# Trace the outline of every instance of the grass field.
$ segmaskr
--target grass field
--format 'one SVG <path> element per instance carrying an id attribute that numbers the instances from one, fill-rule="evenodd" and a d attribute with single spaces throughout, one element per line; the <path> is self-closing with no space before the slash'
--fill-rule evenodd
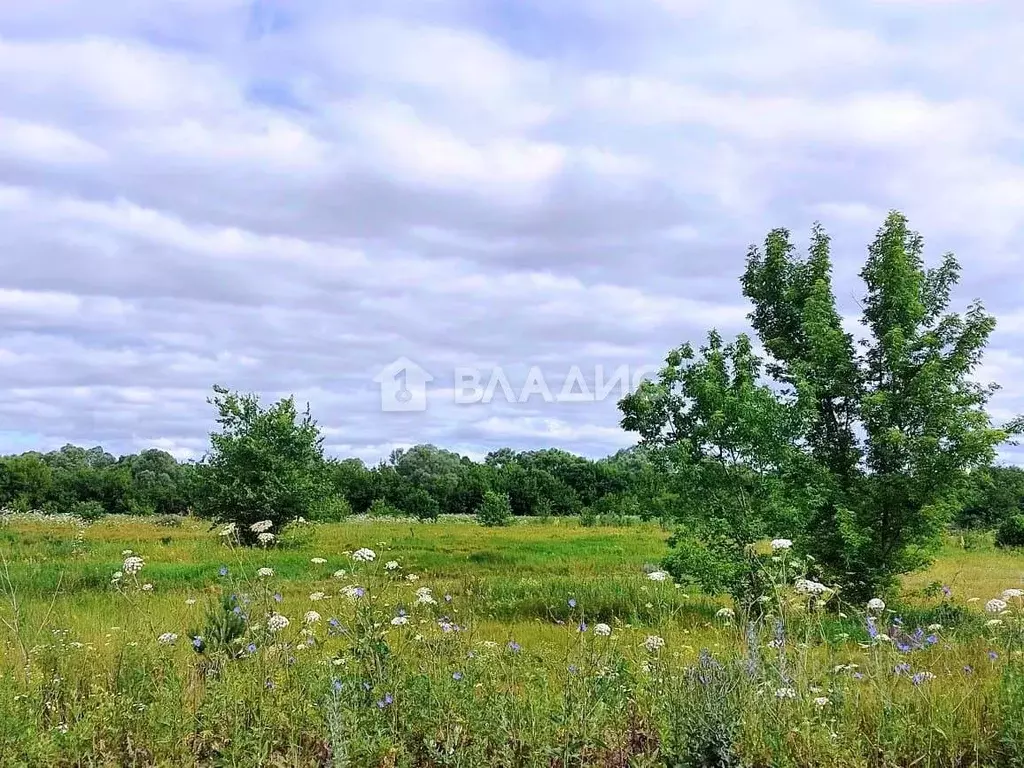
<path id="1" fill-rule="evenodd" d="M 907 578 L 902 596 L 888 596 L 872 639 L 862 605 L 825 613 L 789 592 L 772 596 L 768 618 L 744 627 L 719 612 L 729 601 L 648 577 L 666 551 L 667 533 L 655 525 L 581 528 L 573 521 L 530 522 L 491 530 L 463 520 L 435 523 L 360 521 L 296 528 L 271 550 L 228 547 L 207 524 L 189 521 L 176 528 L 111 517 L 84 527 L 70 521 L 9 518 L 0 528 L 4 588 L 0 698 L 0 765 L 268 765 L 651 766 L 658 765 L 857 766 L 1024 765 L 1019 599 L 1011 597 L 1002 616 L 985 613 L 985 602 L 1023 584 L 1024 557 L 977 544 L 968 550 L 951 538 L 932 569 Z M 124 560 L 137 554 L 145 563 L 137 574 L 125 572 Z M 375 551 L 372 562 L 352 558 L 361 547 Z"/>

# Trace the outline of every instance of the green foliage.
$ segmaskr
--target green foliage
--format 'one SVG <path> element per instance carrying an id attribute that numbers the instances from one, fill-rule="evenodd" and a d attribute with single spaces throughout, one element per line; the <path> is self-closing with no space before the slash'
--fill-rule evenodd
<path id="1" fill-rule="evenodd" d="M 796 540 L 801 550 L 814 556 L 826 579 L 845 588 L 849 598 L 864 598 L 890 586 L 897 575 L 925 565 L 959 504 L 969 470 L 988 464 L 1007 433 L 991 426 L 984 407 L 993 388 L 972 381 L 995 320 L 976 302 L 962 315 L 948 312 L 951 291 L 959 276 L 959 264 L 948 254 L 937 268 L 924 267 L 922 238 L 908 229 L 906 219 L 894 211 L 879 230 L 861 274 L 868 290 L 860 304 L 869 338 L 857 344 L 844 329 L 832 287 L 829 238 L 816 225 L 807 258 L 796 258 L 786 230 L 771 231 L 762 250 L 752 247 L 742 281 L 743 293 L 755 305 L 749 318 L 768 356 L 764 366 L 746 335 L 726 344 L 714 330 L 698 352 L 687 344 L 670 353 L 656 382 L 647 382 L 621 402 L 624 428 L 640 433 L 643 445 L 659 453 L 675 495 L 672 511 L 692 535 L 681 540 L 690 552 L 675 559 L 675 569 L 697 568 L 710 578 L 732 555 L 762 537 L 781 536 Z"/>
<path id="2" fill-rule="evenodd" d="M 958 513 L 956 523 L 963 528 L 996 529 L 1008 518 L 1024 513 L 1024 469 L 1018 467 L 995 466 L 985 468 L 971 474 L 968 480 L 963 508 Z"/>
<path id="3" fill-rule="evenodd" d="M 1017 514 L 1004 519 L 997 530 L 995 542 L 998 546 L 1006 548 L 1015 548 L 1024 547 L 1024 514 Z"/>
<path id="4" fill-rule="evenodd" d="M 264 409 L 255 395 L 240 395 L 215 386 L 215 395 L 208 401 L 217 408 L 220 431 L 211 434 L 211 450 L 199 470 L 196 506 L 200 514 L 218 522 L 235 523 L 242 543 L 254 543 L 257 535 L 249 528 L 254 522 L 271 520 L 276 531 L 297 517 L 309 517 L 326 508 L 333 493 L 327 480 L 322 451 L 323 438 L 308 411 L 301 415 L 295 410 L 294 398 L 286 398 Z"/>
<path id="5" fill-rule="evenodd" d="M 248 620 L 245 607 L 240 600 L 239 596 L 226 590 L 222 590 L 218 600 L 209 604 L 206 609 L 205 620 L 201 627 L 190 629 L 189 638 L 192 642 L 194 650 L 199 653 L 224 655 L 228 657 L 236 657 L 242 653 L 241 641 L 248 631 Z"/>
<path id="6" fill-rule="evenodd" d="M 378 518 L 397 517 L 402 516 L 403 512 L 399 509 L 390 504 L 384 499 L 379 498 L 373 500 L 367 512 L 370 517 Z"/>
<path id="7" fill-rule="evenodd" d="M 476 513 L 477 519 L 482 525 L 490 527 L 510 525 L 512 519 L 512 512 L 511 503 L 507 494 L 500 494 L 493 491 L 486 491 L 481 504 Z"/>

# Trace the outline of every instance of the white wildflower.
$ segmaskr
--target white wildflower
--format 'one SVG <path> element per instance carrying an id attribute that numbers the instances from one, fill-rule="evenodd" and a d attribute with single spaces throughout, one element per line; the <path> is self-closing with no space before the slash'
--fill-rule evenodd
<path id="1" fill-rule="evenodd" d="M 111 583 L 116 584 L 121 581 L 123 577 L 123 573 L 121 571 L 117 571 L 112 574 Z"/>
<path id="2" fill-rule="evenodd" d="M 399 569 L 400 567 L 399 563 L 395 560 L 391 560 L 386 563 L 384 567 L 386 571 L 394 571 Z"/>
<path id="3" fill-rule="evenodd" d="M 154 587 L 151 583 L 145 583 L 140 587 L 144 591 L 149 592 L 153 591 Z"/>
<path id="4" fill-rule="evenodd" d="M 793 688 L 789 687 L 780 687 L 775 692 L 775 697 L 781 699 L 796 699 L 796 692 Z"/>
<path id="5" fill-rule="evenodd" d="M 361 548 L 352 553 L 352 559 L 359 562 L 371 562 L 375 560 L 376 554 L 373 550 L 366 548 Z"/>
<path id="6" fill-rule="evenodd" d="M 432 590 L 428 587 L 422 587 L 416 590 L 416 594 L 417 598 L 415 602 L 420 605 L 434 605 L 438 603 L 432 595 Z"/>
<path id="7" fill-rule="evenodd" d="M 195 605 L 196 601 L 194 598 L 189 598 L 185 600 L 185 605 L 190 606 Z"/>
<path id="8" fill-rule="evenodd" d="M 342 589 L 341 594 L 351 600 L 358 600 L 364 593 L 364 588 L 354 585 L 348 585 Z"/>
<path id="9" fill-rule="evenodd" d="M 800 578 L 795 583 L 795 589 L 798 593 L 813 596 L 819 596 L 831 591 L 827 586 L 816 581 Z"/>
<path id="10" fill-rule="evenodd" d="M 871 598 L 867 604 L 867 608 L 872 611 L 881 611 L 885 609 L 886 605 L 882 599 L 878 598 Z"/>
<path id="11" fill-rule="evenodd" d="M 309 561 L 313 564 L 319 565 L 326 564 L 327 560 L 323 558 L 319 557 L 314 557 Z"/>
<path id="12" fill-rule="evenodd" d="M 996 628 L 1003 625 L 1004 622 L 1000 619 L 991 619 L 986 622 L 986 626 L 990 628 Z"/>
<path id="13" fill-rule="evenodd" d="M 130 556 L 133 554 L 133 550 L 129 549 L 126 549 L 122 551 L 121 556 L 124 557 Z"/>
<path id="14" fill-rule="evenodd" d="M 603 623 L 599 623 L 594 626 L 594 635 L 605 637 L 610 636 L 612 631 L 610 625 Z"/>
<path id="15" fill-rule="evenodd" d="M 646 650 L 653 653 L 659 650 L 665 646 L 665 640 L 659 636 L 653 635 L 648 635 L 643 643 Z"/>
<path id="16" fill-rule="evenodd" d="M 813 703 L 817 708 L 821 709 L 827 706 L 830 702 L 828 698 L 823 696 L 820 696 L 813 699 Z"/>
<path id="17" fill-rule="evenodd" d="M 723 607 L 716 612 L 716 618 L 718 618 L 726 621 L 730 621 L 735 618 L 735 613 L 733 609 L 727 607 Z"/>
<path id="18" fill-rule="evenodd" d="M 264 533 L 270 530 L 273 526 L 273 522 L 270 520 L 261 520 L 250 525 L 250 530 L 254 533 Z"/>
<path id="19" fill-rule="evenodd" d="M 403 616 L 397 616 L 391 619 L 390 623 L 394 626 L 403 626 L 408 624 L 409 620 L 407 616 L 401 615 Z"/>
<path id="20" fill-rule="evenodd" d="M 1007 609 L 1008 605 L 1006 601 L 998 598 L 993 598 L 986 603 L 985 608 L 986 612 L 993 613 L 1000 613 Z"/>
<path id="21" fill-rule="evenodd" d="M 274 534 L 268 532 L 264 532 L 257 535 L 257 539 L 260 544 L 265 547 L 268 546 L 274 542 L 276 538 Z"/>
<path id="22" fill-rule="evenodd" d="M 275 613 L 267 619 L 267 627 L 270 632 L 275 633 L 288 627 L 290 623 L 288 619 L 285 616 Z"/>
<path id="23" fill-rule="evenodd" d="M 269 578 L 274 576 L 274 570 L 269 567 L 260 567 L 257 572 L 258 577 L 263 578 Z"/>
<path id="24" fill-rule="evenodd" d="M 340 579 L 344 578 L 347 574 L 347 570 L 341 569 L 333 572 L 333 578 Z"/>
<path id="25" fill-rule="evenodd" d="M 219 535 L 220 536 L 225 538 L 233 535 L 237 532 L 237 527 L 235 523 L 229 523 L 220 530 Z"/>
<path id="26" fill-rule="evenodd" d="M 321 619 L 321 615 L 315 611 L 311 610 L 306 612 L 304 616 L 304 624 L 313 624 L 319 622 Z"/>
<path id="27" fill-rule="evenodd" d="M 773 539 L 770 543 L 772 551 L 785 551 L 791 549 L 793 544 L 791 540 L 782 538 L 777 539 Z"/>
<path id="28" fill-rule="evenodd" d="M 141 571 L 145 564 L 143 558 L 138 556 L 129 556 L 124 560 L 122 568 L 123 572 L 128 575 L 135 575 Z"/>
<path id="29" fill-rule="evenodd" d="M 309 594 L 309 599 L 312 601 L 322 601 L 325 597 L 325 593 L 320 591 Z"/>
<path id="30" fill-rule="evenodd" d="M 158 637 L 158 642 L 162 644 L 168 645 L 172 645 L 178 640 L 178 635 L 174 633 L 170 632 L 165 632 Z"/>
<path id="31" fill-rule="evenodd" d="M 406 580 L 409 582 L 413 583 L 419 580 L 419 576 L 415 574 L 411 573 L 406 575 Z"/>
<path id="32" fill-rule="evenodd" d="M 1016 588 L 1010 588 L 1003 591 L 1002 596 L 1003 600 L 1010 600 L 1016 598 L 1021 598 L 1024 594 L 1024 590 Z"/>
<path id="33" fill-rule="evenodd" d="M 661 582 L 665 581 L 669 578 L 669 574 L 667 572 L 658 570 L 659 571 L 654 571 L 648 574 L 647 578 L 652 581 Z"/>

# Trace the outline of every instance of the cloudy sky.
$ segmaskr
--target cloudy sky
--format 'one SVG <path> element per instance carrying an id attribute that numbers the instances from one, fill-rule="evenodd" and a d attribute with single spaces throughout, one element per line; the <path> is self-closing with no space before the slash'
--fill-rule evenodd
<path id="1" fill-rule="evenodd" d="M 558 447 L 604 456 L 633 440 L 619 429 L 614 396 L 599 402 L 528 403 L 454 404 L 454 369 L 502 367 L 516 394 L 535 365 L 555 393 L 574 364 L 589 381 L 596 369 L 656 364 L 669 348 L 717 326 L 725 335 L 744 330 L 747 310 L 736 283 L 747 247 L 775 226 L 789 227 L 801 244 L 816 219 L 834 236 L 839 301 L 852 317 L 863 289 L 856 276 L 871 237 L 889 208 L 905 210 L 933 257 L 953 249 L 965 265 L 958 303 L 981 297 L 1000 322 L 981 377 L 1004 385 L 992 408 L 997 421 L 1024 410 L 1024 90 L 1024 15 L 1017 0 L 814 0 L 66 0 L 0 5 L 0 452 L 98 442 L 117 454 L 156 445 L 183 457 L 201 455 L 213 420 L 206 398 L 213 383 L 275 397 L 295 392 L 324 426 L 331 453 L 375 459 L 396 446 L 429 441 L 476 456 L 501 445 Z M 375 375 L 403 355 L 433 375 L 425 412 L 383 413 Z"/>

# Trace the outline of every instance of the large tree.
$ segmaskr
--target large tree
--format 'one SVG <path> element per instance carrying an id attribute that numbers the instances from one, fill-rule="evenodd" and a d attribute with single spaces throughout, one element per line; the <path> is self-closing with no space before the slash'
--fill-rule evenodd
<path id="1" fill-rule="evenodd" d="M 745 335 L 727 345 L 713 330 L 698 354 L 688 344 L 672 352 L 659 376 L 622 400 L 623 425 L 666 458 L 670 472 L 692 488 L 679 513 L 689 524 L 670 563 L 681 575 L 696 576 L 710 586 L 744 590 L 743 568 L 737 565 L 742 550 L 761 536 L 795 538 L 800 549 L 814 557 L 823 577 L 843 586 L 847 595 L 859 599 L 891 585 L 895 576 L 924 565 L 958 503 L 967 471 L 988 464 L 1007 433 L 992 426 L 984 408 L 993 389 L 971 379 L 996 322 L 977 301 L 962 314 L 949 311 L 951 291 L 959 279 L 960 266 L 950 253 L 934 269 L 924 266 L 922 237 L 909 230 L 903 214 L 891 212 L 871 245 L 861 276 L 867 288 L 861 301 L 864 340 L 858 341 L 844 327 L 833 289 L 829 238 L 816 224 L 807 256 L 798 257 L 786 229 L 770 231 L 762 248 L 751 247 L 742 281 L 743 294 L 753 303 L 750 321 L 766 353 L 763 362 Z"/>

